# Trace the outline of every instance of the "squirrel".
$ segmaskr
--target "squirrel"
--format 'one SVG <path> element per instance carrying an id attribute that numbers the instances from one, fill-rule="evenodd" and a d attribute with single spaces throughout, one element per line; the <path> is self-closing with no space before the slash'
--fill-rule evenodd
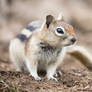
<path id="1" fill-rule="evenodd" d="M 73 56 L 82 62 L 87 68 L 92 69 L 92 62 L 91 57 L 89 53 L 87 55 L 85 48 L 83 48 L 83 47 L 74 45 L 76 42 L 77 40 L 73 26 L 69 24 L 64 21 L 63 16 L 58 16 L 60 17 L 56 18 L 52 15 L 47 15 L 44 21 L 34 21 L 27 25 L 13 40 L 11 40 L 9 47 L 10 58 L 12 62 L 13 62 L 17 69 L 19 71 L 23 72 L 24 68 L 26 67 L 28 71 L 33 78 L 38 81 L 40 81 L 42 80 L 40 76 L 39 78 L 38 71 L 42 70 L 46 71 L 46 78 L 47 76 L 48 80 L 59 81 L 53 76 L 56 74 L 56 70 L 62 63 L 63 59 L 66 54 L 67 53 L 72 56 Z M 69 46 L 72 46 L 73 44 L 74 46 L 70 49 L 69 50 Z"/>

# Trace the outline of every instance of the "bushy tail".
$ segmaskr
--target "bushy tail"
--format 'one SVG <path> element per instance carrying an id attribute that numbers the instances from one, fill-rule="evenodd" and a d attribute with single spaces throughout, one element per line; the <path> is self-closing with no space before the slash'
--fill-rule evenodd
<path id="1" fill-rule="evenodd" d="M 89 53 L 87 49 L 81 46 L 74 46 L 72 49 L 68 50 L 68 54 L 69 54 L 77 59 L 85 66 L 90 70 L 92 71 L 92 58 L 91 53 Z"/>

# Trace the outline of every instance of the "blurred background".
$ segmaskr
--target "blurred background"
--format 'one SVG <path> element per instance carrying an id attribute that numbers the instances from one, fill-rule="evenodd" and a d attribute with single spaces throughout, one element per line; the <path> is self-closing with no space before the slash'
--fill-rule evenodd
<path id="1" fill-rule="evenodd" d="M 11 66 L 9 67 L 13 66 L 9 64 L 9 59 L 8 48 L 10 40 L 20 32 L 27 24 L 33 20 L 35 20 L 39 19 L 43 20 L 47 14 L 52 14 L 57 17 L 59 13 L 63 13 L 65 21 L 71 24 L 75 28 L 76 32 L 76 33 L 78 40 L 77 44 L 81 45 L 85 47 L 91 52 L 92 52 L 92 0 L 0 0 L 0 64 L 1 70 L 5 69 L 6 68 L 7 70 L 11 69 L 7 67 Z M 69 66 L 71 63 L 72 68 L 73 66 L 75 67 L 77 62 L 78 67 L 79 66 L 77 61 L 75 64 L 75 66 L 73 65 L 75 60 L 71 59 L 71 57 L 66 57 L 70 59 L 66 60 L 68 62 L 69 62 Z M 8 64 L 3 64 L 3 63 L 7 63 Z M 66 64 L 68 65 L 68 63 Z"/>

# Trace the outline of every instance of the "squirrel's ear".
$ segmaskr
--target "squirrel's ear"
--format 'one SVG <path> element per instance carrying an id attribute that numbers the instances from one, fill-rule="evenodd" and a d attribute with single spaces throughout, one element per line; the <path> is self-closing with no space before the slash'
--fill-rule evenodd
<path id="1" fill-rule="evenodd" d="M 57 19 L 58 20 L 64 21 L 64 17 L 62 13 L 60 13 Z"/>
<path id="2" fill-rule="evenodd" d="M 52 22 L 53 22 L 54 18 L 52 15 L 47 15 L 46 18 L 46 25 L 48 29 L 50 25 Z"/>

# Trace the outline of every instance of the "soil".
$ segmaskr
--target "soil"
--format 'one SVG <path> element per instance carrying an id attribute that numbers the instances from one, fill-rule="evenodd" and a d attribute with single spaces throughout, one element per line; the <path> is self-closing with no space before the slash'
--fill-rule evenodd
<path id="1" fill-rule="evenodd" d="M 40 82 L 35 81 L 34 79 L 25 72 L 26 73 L 17 72 L 15 68 L 12 63 L 11 63 L 9 59 L 9 55 L 8 50 L 9 42 L 5 42 L 1 40 L 0 41 L 0 92 L 92 92 L 92 72 L 90 71 L 86 68 L 79 62 L 73 58 L 69 56 L 66 56 L 62 65 L 60 68 L 59 73 L 57 78 L 58 80 L 58 82 L 56 82 L 49 80 L 44 76 L 41 75 L 44 75 L 40 73 L 40 77 L 41 76 L 43 80 Z M 89 51 L 92 52 L 91 47 L 92 49 L 92 44 L 91 40 L 92 36 L 91 37 L 91 32 L 89 32 L 83 33 L 78 30 L 76 31 L 78 39 L 78 44 L 80 44 L 85 47 L 88 48 Z"/>

